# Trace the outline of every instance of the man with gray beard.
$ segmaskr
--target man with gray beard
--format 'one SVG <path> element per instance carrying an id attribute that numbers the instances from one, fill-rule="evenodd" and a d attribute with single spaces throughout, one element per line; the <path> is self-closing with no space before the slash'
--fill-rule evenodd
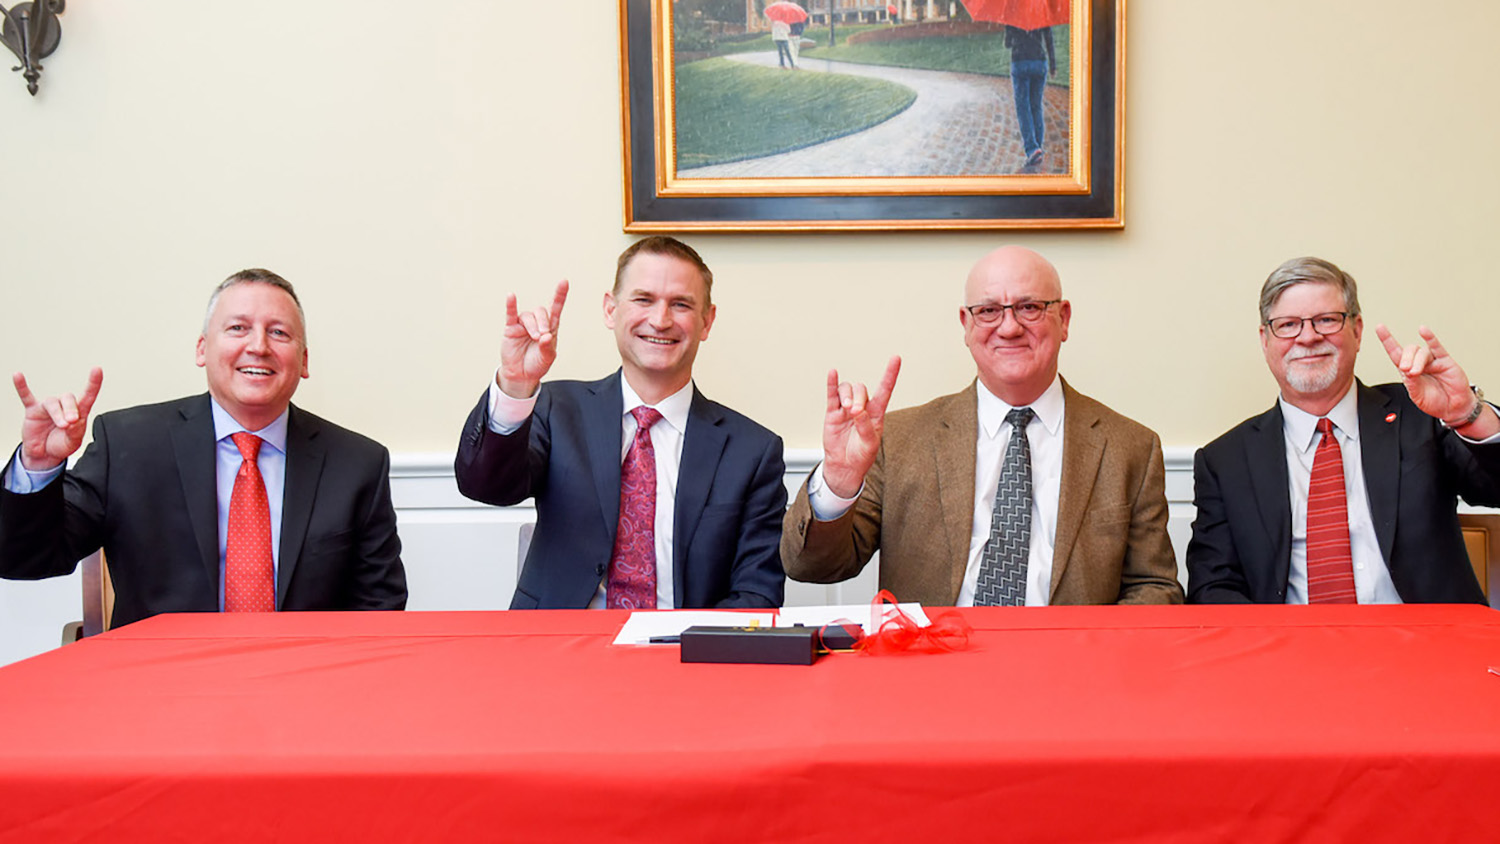
<path id="1" fill-rule="evenodd" d="M 1260 297 L 1260 337 L 1267 363 L 1280 388 L 1280 400 L 1269 411 L 1243 422 L 1197 452 L 1194 465 L 1196 517 L 1187 553 L 1189 603 L 1317 603 L 1484 602 L 1484 595 L 1469 564 L 1456 513 L 1457 498 L 1483 506 L 1500 506 L 1500 418 L 1427 326 L 1418 328 L 1424 342 L 1403 347 L 1382 324 L 1374 329 L 1402 382 L 1366 387 L 1352 374 L 1363 331 L 1355 280 L 1330 262 L 1311 257 L 1286 261 L 1265 280 Z"/>

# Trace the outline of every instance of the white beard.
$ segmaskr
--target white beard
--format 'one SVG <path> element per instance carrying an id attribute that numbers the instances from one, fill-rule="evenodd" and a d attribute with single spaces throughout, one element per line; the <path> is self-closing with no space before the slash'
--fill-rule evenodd
<path id="1" fill-rule="evenodd" d="M 1338 376 L 1338 368 L 1341 361 L 1341 353 L 1338 348 L 1325 341 L 1313 347 L 1293 346 L 1283 357 L 1287 381 L 1297 391 L 1303 393 L 1319 393 L 1331 387 Z M 1322 354 L 1329 354 L 1333 355 L 1322 366 L 1312 369 L 1302 366 L 1297 366 L 1292 363 L 1302 358 Z"/>

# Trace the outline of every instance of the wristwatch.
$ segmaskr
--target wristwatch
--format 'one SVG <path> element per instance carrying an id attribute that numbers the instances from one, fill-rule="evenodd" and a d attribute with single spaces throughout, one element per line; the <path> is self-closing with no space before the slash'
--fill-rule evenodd
<path id="1" fill-rule="evenodd" d="M 1451 421 L 1442 420 L 1442 424 L 1449 429 L 1461 429 L 1475 422 L 1481 414 L 1485 406 L 1483 391 L 1479 387 L 1470 385 L 1476 400 L 1473 409 L 1463 418 Z"/>

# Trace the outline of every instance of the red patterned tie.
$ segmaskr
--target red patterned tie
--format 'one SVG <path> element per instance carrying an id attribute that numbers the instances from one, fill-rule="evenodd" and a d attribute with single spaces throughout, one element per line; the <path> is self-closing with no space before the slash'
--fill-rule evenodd
<path id="1" fill-rule="evenodd" d="M 637 421 L 638 429 L 621 467 L 621 482 L 619 517 L 606 588 L 606 607 L 614 609 L 655 609 L 657 588 L 654 519 L 656 512 L 656 472 L 654 447 L 650 435 L 650 428 L 663 417 L 656 410 L 642 406 L 631 411 Z"/>
<path id="2" fill-rule="evenodd" d="M 236 475 L 230 502 L 225 564 L 225 612 L 271 612 L 275 610 L 275 588 L 269 511 L 267 492 L 256 461 L 263 440 L 253 434 L 239 432 L 231 435 L 242 456 L 242 463 Z"/>
<path id="3" fill-rule="evenodd" d="M 1320 418 L 1316 426 L 1322 437 L 1315 453 L 1308 496 L 1306 535 L 1307 591 L 1308 603 L 1357 603 L 1357 596 L 1352 571 L 1352 559 L 1348 529 L 1346 494 L 1340 447 L 1333 433 L 1331 420 Z"/>

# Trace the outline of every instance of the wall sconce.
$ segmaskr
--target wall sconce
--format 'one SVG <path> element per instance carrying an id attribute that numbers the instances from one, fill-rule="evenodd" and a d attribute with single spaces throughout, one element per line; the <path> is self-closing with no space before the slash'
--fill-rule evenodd
<path id="1" fill-rule="evenodd" d="M 8 11 L 0 5 L 0 15 L 3 19 L 3 25 L 0 29 L 0 40 L 23 63 L 11 70 L 22 71 L 30 94 L 35 96 L 42 67 L 39 60 L 51 55 L 60 43 L 61 25 L 56 16 L 64 12 L 65 0 L 39 0 L 17 4 Z"/>

